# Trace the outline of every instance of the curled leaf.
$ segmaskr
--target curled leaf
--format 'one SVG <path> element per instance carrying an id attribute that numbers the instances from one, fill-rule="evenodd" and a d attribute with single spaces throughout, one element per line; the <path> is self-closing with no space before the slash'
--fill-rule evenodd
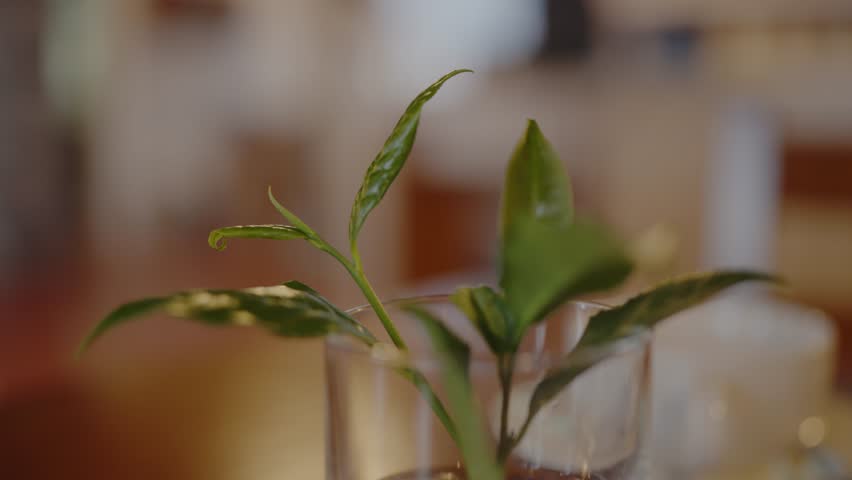
<path id="1" fill-rule="evenodd" d="M 212 231 L 209 235 L 208 240 L 209 245 L 213 248 L 220 251 L 225 249 L 227 245 L 227 239 L 236 238 L 271 239 L 275 240 L 308 239 L 306 233 L 295 227 L 282 225 L 248 225 L 244 226 L 236 226 L 220 228 Z"/>
<path id="2" fill-rule="evenodd" d="M 458 74 L 472 71 L 465 69 L 459 69 L 446 74 L 423 91 L 411 102 L 397 123 L 381 150 L 368 168 L 362 184 L 357 194 L 351 210 L 349 229 L 350 244 L 354 247 L 359 233 L 370 211 L 378 205 L 404 165 L 412 148 L 415 138 L 423 105 L 434 96 L 445 82 Z"/>

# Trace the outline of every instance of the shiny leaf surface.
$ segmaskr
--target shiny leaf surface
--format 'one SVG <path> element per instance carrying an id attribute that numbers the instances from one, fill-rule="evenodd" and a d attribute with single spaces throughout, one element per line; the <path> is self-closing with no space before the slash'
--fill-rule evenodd
<path id="1" fill-rule="evenodd" d="M 638 295 L 619 306 L 599 312 L 591 318 L 579 345 L 594 345 L 609 342 L 627 335 L 638 327 L 651 328 L 662 320 L 705 301 L 723 290 L 740 283 L 749 281 L 778 282 L 778 278 L 764 273 L 745 271 L 718 271 L 691 275 L 683 278 L 671 280 Z"/>
<path id="2" fill-rule="evenodd" d="M 652 328 L 661 321 L 679 312 L 697 305 L 723 290 L 743 282 L 751 281 L 778 282 L 776 277 L 758 272 L 742 271 L 722 271 L 697 274 L 680 279 L 672 280 L 636 296 L 620 306 L 601 311 L 592 317 L 577 347 L 546 373 L 545 377 L 536 387 L 530 402 L 527 420 L 528 424 L 538 411 L 572 382 L 576 377 L 606 358 L 610 351 L 607 347 L 617 341 L 645 328 Z"/>
<path id="3" fill-rule="evenodd" d="M 314 337 L 337 333 L 348 334 L 370 345 L 376 341 L 369 331 L 353 319 L 332 306 L 318 294 L 284 285 L 260 287 L 239 290 L 196 290 L 178 293 L 167 297 L 153 298 L 130 303 L 116 309 L 97 325 L 80 347 L 81 352 L 109 330 L 145 315 L 160 311 L 177 318 L 187 319 L 213 326 L 257 326 L 275 335 L 290 337 Z"/>
<path id="4" fill-rule="evenodd" d="M 397 123 L 381 150 L 368 168 L 364 179 L 354 201 L 350 216 L 349 233 L 350 242 L 353 247 L 356 243 L 358 235 L 370 211 L 378 205 L 403 167 L 413 146 L 423 105 L 434 96 L 445 82 L 458 74 L 472 71 L 465 69 L 459 69 L 446 74 L 418 95 L 409 105 Z"/>

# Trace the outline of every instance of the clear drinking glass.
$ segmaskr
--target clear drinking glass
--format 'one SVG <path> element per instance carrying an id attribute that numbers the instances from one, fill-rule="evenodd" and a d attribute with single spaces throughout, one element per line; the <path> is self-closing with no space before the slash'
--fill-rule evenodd
<path id="1" fill-rule="evenodd" d="M 333 336 L 326 340 L 327 382 L 327 480 L 463 480 L 458 450 L 417 389 L 395 369 L 401 364 L 394 348 L 369 348 L 347 337 Z M 637 478 L 645 460 L 642 446 L 648 424 L 650 333 L 642 331 L 606 347 L 606 359 L 576 379 L 551 404 L 541 410 L 522 441 L 508 461 L 509 479 L 588 479 L 617 480 Z M 528 331 L 519 353 L 509 409 L 510 430 L 517 430 L 525 418 L 532 389 L 550 366 L 575 346 L 592 315 L 606 307 L 586 302 L 571 302 Z M 470 378 L 492 437 L 499 431 L 500 393 L 495 360 L 473 327 L 447 296 L 417 298 L 413 301 L 432 311 L 472 347 Z M 385 305 L 410 349 L 407 360 L 424 374 L 439 396 L 443 396 L 440 366 L 420 325 L 394 301 Z M 349 311 L 385 342 L 387 338 L 380 323 L 369 306 Z"/>

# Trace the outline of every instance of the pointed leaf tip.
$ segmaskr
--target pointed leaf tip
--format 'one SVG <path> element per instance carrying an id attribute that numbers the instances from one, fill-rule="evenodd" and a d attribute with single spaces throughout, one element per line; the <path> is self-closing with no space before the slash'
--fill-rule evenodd
<path id="1" fill-rule="evenodd" d="M 536 120 L 532 118 L 528 118 L 527 121 L 527 133 L 532 132 L 536 132 L 540 134 L 541 130 L 537 120 Z"/>
<path id="2" fill-rule="evenodd" d="M 92 330 L 89 333 L 79 345 L 75 354 L 75 358 L 80 358 L 91 346 L 96 341 L 106 332 L 130 319 L 146 314 L 151 313 L 165 305 L 169 299 L 164 297 L 153 297 L 139 300 L 124 304 L 115 309 L 111 312 Z"/>

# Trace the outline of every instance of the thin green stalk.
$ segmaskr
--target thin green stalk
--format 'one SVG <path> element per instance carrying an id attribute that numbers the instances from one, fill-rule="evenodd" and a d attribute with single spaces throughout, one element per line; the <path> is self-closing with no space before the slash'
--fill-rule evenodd
<path id="1" fill-rule="evenodd" d="M 381 322 L 395 346 L 403 350 L 407 350 L 407 346 L 389 316 L 386 310 L 367 279 L 364 273 L 360 258 L 356 251 L 352 253 L 355 260 L 354 264 L 347 259 L 338 251 L 335 248 L 323 241 L 326 251 L 340 262 L 346 269 L 355 282 L 359 287 Z"/>
<path id="2" fill-rule="evenodd" d="M 382 322 L 388 334 L 396 346 L 401 349 L 407 349 L 406 345 L 393 324 L 386 310 L 372 288 L 363 272 L 360 256 L 353 252 L 355 260 L 354 264 L 347 259 L 335 248 L 317 236 L 318 240 L 323 244 L 323 249 L 341 263 L 361 289 L 373 309 Z M 452 439 L 458 444 L 458 438 L 455 425 L 446 408 L 437 396 L 428 381 L 422 373 L 412 368 L 402 368 L 397 370 L 401 375 L 411 381 L 424 397 L 436 416 L 445 428 Z"/>
<path id="3" fill-rule="evenodd" d="M 366 277 L 356 245 L 352 249 L 354 263 L 344 256 L 333 246 L 325 240 L 298 217 L 280 204 L 274 196 L 270 188 L 267 196 L 278 211 L 306 234 L 312 244 L 333 257 L 344 267 L 359 287 L 383 325 L 389 336 L 395 345 L 402 350 L 406 350 L 407 346 L 395 327 L 388 314 Z M 457 432 L 453 421 L 445 407 L 421 372 L 414 369 L 409 368 L 396 370 L 403 376 L 411 381 L 424 397 L 453 440 L 458 443 Z"/>
<path id="4" fill-rule="evenodd" d="M 407 349 L 406 345 L 395 328 L 387 312 L 364 275 L 359 256 L 354 255 L 356 260 L 354 264 L 346 258 L 336 249 L 314 233 L 314 237 L 318 243 L 322 245 L 322 249 L 336 259 L 344 267 L 359 286 L 373 309 L 382 322 L 393 342 L 399 349 Z M 458 444 L 458 437 L 454 422 L 440 399 L 423 374 L 414 368 L 401 368 L 396 371 L 415 385 L 456 444 Z"/>
<path id="5" fill-rule="evenodd" d="M 498 375 L 502 393 L 500 423 L 500 431 L 497 452 L 497 458 L 499 463 L 503 464 L 514 446 L 512 437 L 509 433 L 508 416 L 510 405 L 511 391 L 515 357 L 514 354 L 502 354 L 498 360 Z"/>
<path id="6" fill-rule="evenodd" d="M 407 347 L 363 272 L 360 256 L 356 244 L 352 243 L 352 252 L 354 264 L 312 229 L 296 215 L 283 206 L 275 197 L 270 186 L 268 190 L 268 198 L 278 212 L 308 236 L 309 242 L 332 256 L 342 264 L 359 287 L 380 320 L 391 339 L 398 348 L 405 350 Z"/>
<path id="7" fill-rule="evenodd" d="M 407 346 L 394 325 L 380 300 L 367 279 L 364 273 L 360 255 L 356 249 L 353 249 L 354 271 L 349 271 L 379 318 L 392 341 L 399 348 L 403 350 L 407 350 Z"/>

